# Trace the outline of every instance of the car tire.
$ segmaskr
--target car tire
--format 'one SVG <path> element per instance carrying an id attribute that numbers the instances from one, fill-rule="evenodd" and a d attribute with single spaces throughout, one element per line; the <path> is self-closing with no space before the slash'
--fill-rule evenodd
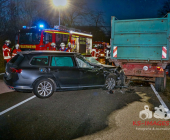
<path id="1" fill-rule="evenodd" d="M 48 79 L 42 79 L 38 80 L 34 85 L 33 88 L 33 93 L 39 98 L 47 98 L 51 96 L 52 96 L 52 95 L 54 92 L 54 85 L 52 81 Z"/>
<path id="2" fill-rule="evenodd" d="M 111 90 L 113 90 L 115 88 L 116 84 L 116 76 L 114 75 L 109 75 L 106 77 L 105 84 L 105 88 L 110 91 Z"/>

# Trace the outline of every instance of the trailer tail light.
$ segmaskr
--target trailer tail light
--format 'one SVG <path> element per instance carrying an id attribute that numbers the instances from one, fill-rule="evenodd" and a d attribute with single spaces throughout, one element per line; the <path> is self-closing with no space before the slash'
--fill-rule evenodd
<path id="1" fill-rule="evenodd" d="M 22 69 L 20 69 L 10 68 L 12 73 L 21 73 L 22 71 Z"/>
<path id="2" fill-rule="evenodd" d="M 157 67 L 158 72 L 161 68 L 162 67 Z"/>
<path id="3" fill-rule="evenodd" d="M 160 71 L 164 71 L 163 68 L 159 67 L 157 67 L 157 70 Z"/>
<path id="4" fill-rule="evenodd" d="M 160 71 L 164 71 L 162 67 L 160 70 Z"/>

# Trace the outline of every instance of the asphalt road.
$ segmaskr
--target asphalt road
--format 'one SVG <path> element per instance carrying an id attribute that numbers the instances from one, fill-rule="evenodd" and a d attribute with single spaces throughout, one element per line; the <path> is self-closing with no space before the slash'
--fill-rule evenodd
<path id="1" fill-rule="evenodd" d="M 141 102 L 142 97 L 135 93 L 138 92 L 145 92 L 149 98 L 150 96 L 149 102 L 155 106 L 159 106 L 160 104 L 157 98 L 154 94 L 151 89 L 148 85 L 141 86 L 141 82 L 140 84 L 135 84 L 127 89 L 120 90 L 120 89 L 115 90 L 113 94 L 108 94 L 108 91 L 100 89 L 92 89 L 75 91 L 71 91 L 55 92 L 50 98 L 44 99 L 35 98 L 19 106 L 0 116 L 0 139 L 4 140 L 8 139 L 17 140 L 44 140 L 48 139 L 55 140 L 68 140 L 77 138 L 81 137 L 95 133 L 104 129 L 108 126 L 108 116 L 112 113 L 123 108 L 136 101 Z M 13 106 L 33 96 L 33 93 L 9 92 L 0 94 L 0 112 Z M 169 100 L 162 94 L 161 95 L 166 102 L 168 107 L 170 108 Z"/>

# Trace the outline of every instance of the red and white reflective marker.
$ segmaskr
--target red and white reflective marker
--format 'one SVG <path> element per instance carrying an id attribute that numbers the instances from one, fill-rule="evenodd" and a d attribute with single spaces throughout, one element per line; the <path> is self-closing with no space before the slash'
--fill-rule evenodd
<path id="1" fill-rule="evenodd" d="M 165 59 L 167 58 L 167 50 L 166 46 L 163 46 L 162 49 L 162 58 Z"/>
<path id="2" fill-rule="evenodd" d="M 113 57 L 117 58 L 117 46 L 114 46 L 113 49 Z"/>

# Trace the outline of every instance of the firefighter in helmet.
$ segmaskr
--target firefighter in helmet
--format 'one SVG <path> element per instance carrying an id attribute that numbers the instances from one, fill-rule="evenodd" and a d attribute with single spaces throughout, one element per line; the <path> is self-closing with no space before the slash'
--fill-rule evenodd
<path id="1" fill-rule="evenodd" d="M 11 40 L 5 40 L 5 43 L 2 48 L 3 52 L 3 55 L 5 64 L 6 66 L 6 63 L 10 61 L 11 57 L 11 49 L 8 47 L 11 42 L 9 41 Z"/>
<path id="2" fill-rule="evenodd" d="M 67 51 L 68 50 L 63 42 L 62 44 L 61 42 L 60 47 L 62 47 L 58 50 L 61 51 Z"/>
<path id="3" fill-rule="evenodd" d="M 56 51 L 56 44 L 55 43 L 51 43 L 49 50 L 54 51 Z"/>
<path id="4" fill-rule="evenodd" d="M 17 44 L 16 43 L 15 48 L 12 52 L 12 56 L 13 58 L 16 54 L 17 56 L 17 52 L 21 52 L 21 50 L 19 48 L 19 44 Z"/>
<path id="5" fill-rule="evenodd" d="M 91 53 L 92 57 L 95 57 L 97 59 L 96 57 L 98 57 L 98 52 L 99 54 L 98 49 L 98 45 L 95 45 L 94 48 L 93 48 Z"/>

